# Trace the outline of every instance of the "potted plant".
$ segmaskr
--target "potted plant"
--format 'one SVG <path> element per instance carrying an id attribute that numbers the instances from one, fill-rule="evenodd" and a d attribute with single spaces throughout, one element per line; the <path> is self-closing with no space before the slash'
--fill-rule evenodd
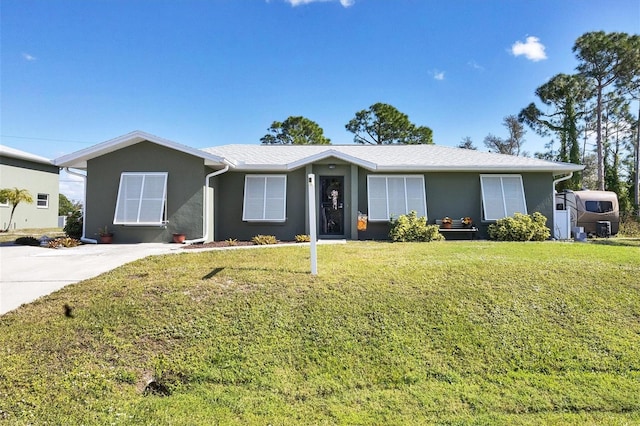
<path id="1" fill-rule="evenodd" d="M 468 217 L 463 217 L 462 219 L 461 217 L 461 222 L 465 228 L 470 228 L 473 226 L 473 222 L 472 218 Z"/>
<path id="2" fill-rule="evenodd" d="M 441 222 L 442 224 L 442 228 L 449 229 L 452 227 L 452 222 L 453 222 L 451 218 L 447 216 L 448 217 L 444 217 Z"/>
<path id="3" fill-rule="evenodd" d="M 113 232 L 109 231 L 107 226 L 105 224 L 104 228 L 99 228 L 98 233 L 100 237 L 100 242 L 103 244 L 111 244 L 113 240 Z"/>
<path id="4" fill-rule="evenodd" d="M 185 242 L 186 236 L 184 233 L 179 233 L 173 233 L 173 242 L 181 244 Z"/>

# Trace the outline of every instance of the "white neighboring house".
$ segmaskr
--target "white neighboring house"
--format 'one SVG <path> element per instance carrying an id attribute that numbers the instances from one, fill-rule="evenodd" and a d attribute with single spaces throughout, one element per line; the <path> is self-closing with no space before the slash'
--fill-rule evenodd
<path id="1" fill-rule="evenodd" d="M 28 190 L 35 203 L 20 203 L 16 208 L 11 225 L 11 229 L 40 228 L 54 228 L 58 226 L 59 187 L 59 168 L 53 164 L 51 160 L 0 144 L 0 188 L 16 188 Z M 11 213 L 12 205 L 5 203 L 0 203 L 0 228 L 6 229 Z"/>

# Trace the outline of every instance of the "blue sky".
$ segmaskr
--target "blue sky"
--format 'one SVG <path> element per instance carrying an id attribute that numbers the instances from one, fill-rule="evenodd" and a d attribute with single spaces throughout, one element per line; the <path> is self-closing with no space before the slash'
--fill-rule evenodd
<path id="1" fill-rule="evenodd" d="M 471 0 L 467 1 L 395 0 L 211 0 L 55 1 L 3 0 L 1 6 L 1 143 L 52 159 L 138 129 L 197 148 L 234 143 L 257 144 L 273 121 L 300 114 L 317 122 L 334 144 L 352 144 L 354 138 L 343 127 L 358 111 L 378 102 L 389 103 L 408 115 L 412 122 L 433 128 L 435 144 L 455 146 L 467 135 L 482 149 L 485 135 L 507 136 L 501 121 L 505 115 L 515 114 L 535 99 L 534 90 L 557 73 L 572 73 L 577 63 L 571 49 L 576 39 L 585 32 L 602 30 L 640 33 L 640 3 L 636 0 L 597 1 L 587 0 Z M 533 153 L 542 149 L 544 141 L 528 130 L 524 149 Z"/>

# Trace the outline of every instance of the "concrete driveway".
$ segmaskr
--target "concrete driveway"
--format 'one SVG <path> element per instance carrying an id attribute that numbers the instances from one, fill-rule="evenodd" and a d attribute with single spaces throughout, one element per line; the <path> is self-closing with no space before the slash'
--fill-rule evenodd
<path id="1" fill-rule="evenodd" d="M 51 249 L 26 246 L 0 246 L 0 315 L 15 309 L 24 303 L 28 303 L 62 288 L 67 285 L 91 278 L 129 262 L 152 255 L 180 252 L 180 246 L 172 244 L 140 244 L 84 245 L 73 248 Z"/>

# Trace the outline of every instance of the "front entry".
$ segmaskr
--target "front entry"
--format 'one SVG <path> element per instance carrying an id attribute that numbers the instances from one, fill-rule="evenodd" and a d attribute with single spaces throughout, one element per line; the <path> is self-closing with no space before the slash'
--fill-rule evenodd
<path id="1" fill-rule="evenodd" d="M 320 224 L 319 234 L 327 236 L 344 236 L 344 176 L 320 176 L 320 200 L 319 204 L 320 208 L 319 214 Z"/>

